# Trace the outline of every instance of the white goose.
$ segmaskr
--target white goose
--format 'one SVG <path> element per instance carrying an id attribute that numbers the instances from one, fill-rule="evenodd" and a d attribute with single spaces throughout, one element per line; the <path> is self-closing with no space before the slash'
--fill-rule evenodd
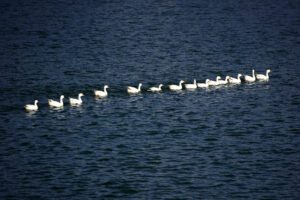
<path id="1" fill-rule="evenodd" d="M 69 101 L 71 105 L 78 105 L 82 104 L 82 100 L 81 97 L 85 95 L 83 93 L 79 93 L 78 95 L 78 99 L 73 98 L 69 98 Z"/>
<path id="2" fill-rule="evenodd" d="M 237 78 L 229 77 L 229 83 L 234 84 L 241 84 L 241 79 L 239 78 L 243 75 L 242 74 L 238 74 Z"/>
<path id="3" fill-rule="evenodd" d="M 57 101 L 51 100 L 53 99 L 48 99 L 48 102 L 49 106 L 54 107 L 63 107 L 63 101 L 64 95 L 61 95 L 60 97 L 60 101 L 59 102 Z"/>
<path id="4" fill-rule="evenodd" d="M 184 82 L 182 79 L 179 83 L 179 85 L 169 85 L 169 89 L 174 91 L 178 90 L 182 90 L 182 83 L 184 83 Z"/>
<path id="5" fill-rule="evenodd" d="M 127 92 L 130 94 L 136 94 L 140 92 L 141 92 L 142 83 L 139 83 L 138 88 L 133 87 L 129 86 L 127 88 Z"/>
<path id="6" fill-rule="evenodd" d="M 272 72 L 269 68 L 267 71 L 266 69 L 266 75 L 262 74 L 256 74 L 256 76 L 257 80 L 264 81 L 268 81 L 269 79 L 269 73 Z"/>
<path id="7" fill-rule="evenodd" d="M 221 78 L 222 77 L 218 76 L 217 75 L 216 80 L 217 81 L 209 80 L 208 85 L 211 86 L 218 86 L 219 84 L 219 80 L 221 80 Z"/>
<path id="8" fill-rule="evenodd" d="M 96 97 L 98 97 L 102 98 L 108 96 L 107 90 L 106 89 L 110 87 L 107 85 L 104 86 L 104 91 L 98 90 L 94 90 L 94 93 Z"/>
<path id="9" fill-rule="evenodd" d="M 161 92 L 162 91 L 161 86 L 162 88 L 163 84 L 161 84 L 157 87 L 152 87 L 148 89 L 148 91 L 155 92 Z"/>
<path id="10" fill-rule="evenodd" d="M 253 68 L 252 70 L 252 76 L 246 75 L 244 75 L 245 81 L 246 82 L 250 83 L 251 82 L 255 82 L 256 81 L 255 72 Z"/>
<path id="11" fill-rule="evenodd" d="M 25 110 L 30 111 L 34 111 L 38 110 L 38 105 L 37 107 L 38 100 L 35 100 L 34 103 L 34 105 L 28 104 L 24 106 Z"/>
<path id="12" fill-rule="evenodd" d="M 188 89 L 196 89 L 197 87 L 197 83 L 195 78 L 193 84 L 185 84 L 185 88 Z"/>
<path id="13" fill-rule="evenodd" d="M 225 80 L 220 80 L 218 81 L 219 85 L 223 85 L 228 84 L 228 82 L 229 76 L 226 76 Z"/>
<path id="14" fill-rule="evenodd" d="M 200 88 L 206 88 L 210 85 L 208 84 L 210 80 L 208 79 L 206 79 L 205 83 L 197 83 L 197 87 Z"/>

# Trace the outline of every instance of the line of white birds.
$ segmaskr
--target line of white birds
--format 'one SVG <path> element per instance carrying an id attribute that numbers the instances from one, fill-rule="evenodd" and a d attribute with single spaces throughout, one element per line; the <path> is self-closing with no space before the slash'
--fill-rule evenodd
<path id="1" fill-rule="evenodd" d="M 252 72 L 252 76 L 239 74 L 238 73 L 237 78 L 235 78 L 228 76 L 225 77 L 225 80 L 222 80 L 220 76 L 217 76 L 215 81 L 208 79 L 205 80 L 205 83 L 197 83 L 195 79 L 193 83 L 191 84 L 184 84 L 185 88 L 187 89 L 206 88 L 212 86 L 216 86 L 228 84 L 241 84 L 241 78 L 243 75 L 245 82 L 249 83 L 257 81 L 268 81 L 269 79 L 269 74 L 271 71 L 270 69 L 266 70 L 266 74 L 255 74 L 255 70 L 253 68 Z M 64 106 L 63 100 L 65 95 L 61 95 L 60 97 L 60 101 L 57 101 L 50 99 L 48 101 L 49 106 L 59 108 Z M 94 90 L 94 93 L 95 97 L 102 98 L 108 96 L 107 89 L 110 86 L 106 85 L 105 85 L 103 91 L 99 90 Z M 82 101 L 81 97 L 85 94 L 81 93 L 79 94 L 78 95 L 78 99 L 73 98 L 69 98 L 69 101 L 70 105 L 82 105 Z M 127 88 L 127 92 L 130 94 L 136 94 L 141 92 L 142 83 L 139 83 L 138 88 L 133 87 L 129 86 Z M 33 105 L 29 104 L 24 106 L 26 111 L 33 111 L 38 110 L 38 105 L 37 107 L 38 100 L 35 100 Z M 182 85 L 185 81 L 181 80 L 178 85 L 170 85 L 168 86 L 171 91 L 176 91 L 184 89 Z M 159 84 L 159 86 L 157 87 L 152 87 L 147 90 L 147 91 L 154 92 L 161 92 L 163 84 Z"/>

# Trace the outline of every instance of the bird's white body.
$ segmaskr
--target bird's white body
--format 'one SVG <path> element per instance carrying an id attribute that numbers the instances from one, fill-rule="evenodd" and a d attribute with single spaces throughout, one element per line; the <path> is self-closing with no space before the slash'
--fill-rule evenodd
<path id="1" fill-rule="evenodd" d="M 229 76 L 226 76 L 225 80 L 220 80 L 218 81 L 219 85 L 223 85 L 228 84 L 228 82 Z"/>
<path id="2" fill-rule="evenodd" d="M 148 89 L 148 91 L 155 92 L 161 92 L 162 91 L 161 86 L 162 88 L 163 84 L 160 84 L 159 87 L 152 87 Z"/>
<path id="3" fill-rule="evenodd" d="M 255 72 L 253 68 L 252 72 L 252 76 L 246 75 L 244 75 L 245 81 L 246 82 L 250 83 L 251 82 L 255 82 L 256 81 Z"/>
<path id="4" fill-rule="evenodd" d="M 196 89 L 197 87 L 197 83 L 195 78 L 193 84 L 185 84 L 185 88 L 188 89 Z"/>
<path id="5" fill-rule="evenodd" d="M 269 79 L 269 73 L 272 72 L 269 68 L 267 71 L 266 69 L 266 75 L 262 74 L 256 74 L 256 76 L 257 80 L 262 81 L 268 81 Z"/>
<path id="6" fill-rule="evenodd" d="M 178 90 L 182 90 L 182 83 L 184 83 L 184 82 L 182 79 L 179 83 L 179 85 L 169 85 L 169 89 L 174 91 Z"/>
<path id="7" fill-rule="evenodd" d="M 107 89 L 108 88 L 110 87 L 107 85 L 106 86 L 105 84 L 104 89 L 103 91 L 99 90 L 94 90 L 94 93 L 96 97 L 101 97 L 99 98 L 107 97 L 108 96 Z"/>
<path id="8" fill-rule="evenodd" d="M 208 85 L 211 86 L 218 86 L 219 84 L 219 80 L 221 80 L 221 78 L 222 77 L 218 76 L 217 75 L 216 80 L 217 81 L 209 80 Z"/>
<path id="9" fill-rule="evenodd" d="M 53 99 L 48 99 L 48 102 L 49 106 L 54 107 L 63 107 L 64 103 L 63 105 L 63 101 L 64 95 L 61 95 L 60 97 L 60 101 L 59 102 L 57 101 L 51 100 Z"/>
<path id="10" fill-rule="evenodd" d="M 130 94 L 136 94 L 141 92 L 142 83 L 139 83 L 138 88 L 133 87 L 129 86 L 127 88 L 127 92 Z"/>
<path id="11" fill-rule="evenodd" d="M 241 79 L 239 78 L 243 75 L 242 74 L 238 74 L 237 78 L 229 77 L 229 80 L 228 80 L 230 84 L 241 84 Z"/>
<path id="12" fill-rule="evenodd" d="M 78 105 L 82 104 L 82 100 L 81 97 L 85 95 L 83 93 L 79 93 L 81 94 L 78 94 L 78 99 L 73 98 L 69 98 L 69 101 L 71 105 Z"/>
<path id="13" fill-rule="evenodd" d="M 38 100 L 35 100 L 34 103 L 34 105 L 30 104 L 28 104 L 24 106 L 25 110 L 30 111 L 34 111 L 38 110 L 38 105 L 37 107 Z"/>
<path id="14" fill-rule="evenodd" d="M 210 80 L 208 79 L 206 79 L 205 83 L 197 83 L 197 87 L 200 88 L 206 88 L 210 85 L 208 84 Z"/>

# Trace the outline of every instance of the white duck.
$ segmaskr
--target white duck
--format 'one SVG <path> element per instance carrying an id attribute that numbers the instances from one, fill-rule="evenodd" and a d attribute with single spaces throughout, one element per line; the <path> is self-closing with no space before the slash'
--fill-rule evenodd
<path id="1" fill-rule="evenodd" d="M 205 83 L 197 83 L 197 87 L 200 88 L 206 88 L 210 85 L 208 84 L 210 80 L 208 79 L 206 79 Z"/>
<path id="2" fill-rule="evenodd" d="M 104 91 L 98 90 L 94 90 L 94 93 L 96 97 L 98 97 L 102 98 L 108 96 L 107 89 L 108 88 L 110 87 L 107 85 L 104 86 Z"/>
<path id="3" fill-rule="evenodd" d="M 169 89 L 174 91 L 178 90 L 182 90 L 182 83 L 184 83 L 184 82 L 182 79 L 179 83 L 179 85 L 169 85 Z"/>
<path id="4" fill-rule="evenodd" d="M 28 104 L 24 106 L 25 110 L 30 111 L 34 111 L 38 110 L 38 105 L 37 107 L 38 100 L 35 100 L 34 103 L 34 105 Z"/>
<path id="5" fill-rule="evenodd" d="M 218 81 L 219 85 L 223 85 L 228 84 L 228 82 L 229 76 L 226 76 L 225 80 L 220 80 Z"/>
<path id="6" fill-rule="evenodd" d="M 244 75 L 245 81 L 246 82 L 250 83 L 251 82 L 255 82 L 256 81 L 255 72 L 253 68 L 252 70 L 252 76 L 246 75 Z"/>
<path id="7" fill-rule="evenodd" d="M 197 87 L 197 83 L 195 78 L 193 84 L 185 84 L 185 88 L 188 89 L 196 89 Z"/>
<path id="8" fill-rule="evenodd" d="M 152 87 L 148 89 L 148 91 L 155 92 L 161 92 L 162 91 L 161 86 L 162 88 L 163 84 L 161 84 L 157 87 Z"/>
<path id="9" fill-rule="evenodd" d="M 136 94 L 140 92 L 141 92 L 142 83 L 139 83 L 138 88 L 133 87 L 129 86 L 127 88 L 127 92 L 130 94 Z"/>
<path id="10" fill-rule="evenodd" d="M 217 75 L 216 80 L 217 81 L 209 80 L 208 85 L 211 86 L 218 86 L 219 84 L 219 80 L 221 80 L 221 78 L 222 77 L 218 76 Z"/>
<path id="11" fill-rule="evenodd" d="M 82 104 L 82 100 L 81 97 L 85 95 L 83 93 L 79 93 L 78 95 L 78 99 L 73 98 L 69 98 L 69 101 L 71 105 L 78 105 Z"/>
<path id="12" fill-rule="evenodd" d="M 60 102 L 52 100 L 53 99 L 48 99 L 48 102 L 49 106 L 56 107 L 63 107 L 63 103 L 64 95 L 61 95 L 60 98 Z"/>
<path id="13" fill-rule="evenodd" d="M 269 68 L 267 71 L 266 69 L 266 75 L 262 74 L 256 74 L 256 76 L 257 80 L 264 81 L 268 81 L 269 79 L 269 73 L 272 72 Z"/>
<path id="14" fill-rule="evenodd" d="M 241 84 L 241 79 L 239 78 L 243 75 L 242 74 L 238 74 L 237 77 L 238 78 L 229 77 L 229 80 L 228 80 L 230 84 Z"/>

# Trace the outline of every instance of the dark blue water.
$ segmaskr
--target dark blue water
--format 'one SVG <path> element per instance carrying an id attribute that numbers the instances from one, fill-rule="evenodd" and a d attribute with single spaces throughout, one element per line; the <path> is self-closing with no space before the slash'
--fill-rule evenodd
<path id="1" fill-rule="evenodd" d="M 9 1 L 0 3 L 0 166 L 0 199 L 296 199 L 300 197 L 300 106 L 300 47 L 300 1 L 164 1 L 140 1 L 136 0 L 122 1 L 30 1 Z M 253 67 L 259 73 L 264 73 L 267 68 L 272 69 L 269 82 L 260 82 L 191 91 L 172 92 L 163 87 L 164 92 L 156 94 L 146 92 L 147 88 L 160 84 L 177 84 L 181 79 L 191 83 L 195 77 L 201 83 L 207 78 L 214 79 L 218 74 L 224 79 L 225 75 L 235 76 L 239 73 L 250 74 Z M 76 97 L 81 91 L 85 94 L 83 106 L 71 107 L 65 98 L 65 107 L 61 109 L 48 109 L 47 98 L 58 99 L 62 93 L 67 97 Z M 105 84 L 110 85 L 108 98 L 96 100 L 93 96 L 93 89 L 102 89 Z M 126 92 L 126 85 L 136 86 L 143 82 L 142 94 L 129 96 Z M 26 113 L 22 107 L 26 104 L 32 104 L 35 99 L 39 100 L 39 111 Z"/>

